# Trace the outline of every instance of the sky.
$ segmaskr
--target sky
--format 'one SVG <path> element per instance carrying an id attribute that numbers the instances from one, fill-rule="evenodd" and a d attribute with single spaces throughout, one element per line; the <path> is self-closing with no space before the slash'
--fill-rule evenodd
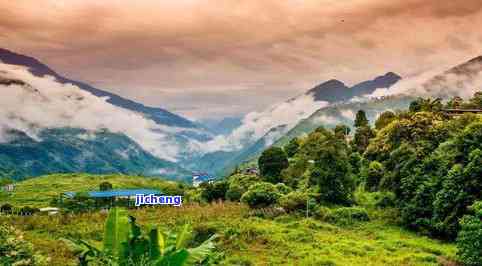
<path id="1" fill-rule="evenodd" d="M 257 0 L 180 0 L 172 1 L 72 0 L 68 1 L 48 0 L 18 1 L 0 1 L 0 46 L 21 53 L 33 56 L 67 77 L 88 82 L 93 85 L 153 106 L 159 106 L 196 120 L 241 115 L 254 110 L 259 110 L 302 93 L 321 82 L 334 78 L 353 84 L 392 71 L 406 78 L 436 69 L 448 68 L 482 54 L 482 0 L 451 1 L 447 0 Z"/>

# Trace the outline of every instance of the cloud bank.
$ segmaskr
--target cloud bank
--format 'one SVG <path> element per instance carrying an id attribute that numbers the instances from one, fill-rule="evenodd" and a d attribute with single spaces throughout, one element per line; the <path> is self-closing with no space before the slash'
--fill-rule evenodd
<path id="1" fill-rule="evenodd" d="M 0 85 L 1 94 L 0 101 L 0 141 L 5 142 L 11 140 L 9 133 L 13 130 L 22 131 L 32 138 L 40 141 L 39 134 L 45 128 L 81 128 L 94 132 L 100 130 L 107 129 L 112 132 L 125 134 L 147 151 L 163 159 L 176 161 L 180 148 L 170 134 L 174 129 L 158 125 L 154 121 L 146 119 L 139 114 L 116 107 L 106 102 L 106 99 L 97 97 L 70 84 L 61 84 L 55 81 L 53 77 L 34 77 L 26 68 L 4 64 L 0 64 L 0 80 L 19 80 L 27 84 L 16 83 Z M 82 139 L 90 136 L 78 136 Z"/>
<path id="2" fill-rule="evenodd" d="M 295 126 L 300 120 L 308 117 L 319 109 L 328 106 L 329 102 L 319 101 L 315 101 L 312 95 L 303 94 L 290 100 L 273 105 L 262 112 L 253 112 L 249 113 L 243 118 L 241 127 L 236 128 L 229 136 L 218 136 L 211 141 L 204 144 L 206 151 L 225 150 L 238 150 L 245 146 L 253 143 L 268 133 L 267 140 L 272 143 L 275 136 L 287 131 Z M 271 132 L 270 130 L 277 128 L 279 129 Z"/>
<path id="3" fill-rule="evenodd" d="M 287 0 L 283 1 L 275 0 L 194 0 L 162 1 L 74 0 L 68 1 L 40 0 L 36 1 L 3 1 L 0 6 L 0 44 L 18 51 L 38 57 L 69 77 L 90 82 L 100 87 L 111 88 L 113 92 L 154 105 L 159 105 L 192 117 L 234 115 L 255 109 L 260 110 L 265 106 L 300 93 L 302 89 L 310 87 L 322 81 L 334 78 L 350 83 L 373 78 L 378 73 L 393 71 L 405 77 L 441 66 L 451 66 L 481 54 L 482 34 L 478 26 L 482 24 L 482 0 L 451 1 L 431 0 Z M 223 94 L 224 104 L 215 96 Z"/>

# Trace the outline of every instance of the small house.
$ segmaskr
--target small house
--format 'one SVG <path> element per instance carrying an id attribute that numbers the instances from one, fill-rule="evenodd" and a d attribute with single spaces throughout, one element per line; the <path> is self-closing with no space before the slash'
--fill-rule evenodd
<path id="1" fill-rule="evenodd" d="M 207 173 L 193 173 L 192 178 L 192 183 L 194 187 L 199 187 L 200 184 L 203 183 L 207 182 L 210 183 L 214 182 L 215 178 L 210 175 Z"/>

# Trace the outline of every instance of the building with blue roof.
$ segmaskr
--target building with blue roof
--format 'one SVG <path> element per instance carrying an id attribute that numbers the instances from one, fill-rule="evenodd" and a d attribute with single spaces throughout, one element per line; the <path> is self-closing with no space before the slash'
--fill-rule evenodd
<path id="1" fill-rule="evenodd" d="M 136 195 L 141 194 L 146 195 L 150 195 L 152 194 L 158 196 L 164 194 L 160 190 L 152 189 L 112 189 L 114 190 L 98 191 L 92 191 L 82 192 L 82 194 L 86 196 L 95 200 L 97 206 L 98 203 L 104 204 L 108 203 L 109 207 L 115 204 L 116 200 L 121 199 L 126 202 L 127 206 L 131 206 L 131 198 L 135 199 Z M 63 201 L 62 198 L 67 197 L 65 198 L 73 199 L 80 192 L 64 192 L 61 196 L 61 202 Z"/>

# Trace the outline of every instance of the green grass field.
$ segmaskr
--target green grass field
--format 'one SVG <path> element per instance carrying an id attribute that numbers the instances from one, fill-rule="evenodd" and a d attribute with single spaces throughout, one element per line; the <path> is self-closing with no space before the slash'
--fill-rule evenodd
<path id="1" fill-rule="evenodd" d="M 55 175 L 51 175 L 30 179 L 16 184 L 15 190 L 11 193 L 0 193 L 0 205 L 4 203 L 8 203 L 18 207 L 26 206 L 35 207 L 47 207 L 53 198 L 64 192 L 82 192 L 95 190 L 99 190 L 99 184 L 106 181 L 112 184 L 114 189 L 129 188 L 151 188 L 158 189 L 166 193 L 175 193 L 179 190 L 179 183 L 153 178 L 145 178 L 136 176 L 114 175 L 100 175 L 78 174 L 59 174 Z"/>
<path id="2" fill-rule="evenodd" d="M 370 221 L 357 223 L 349 226 L 340 226 L 297 215 L 284 215 L 271 219 L 248 216 L 249 209 L 242 204 L 225 202 L 208 205 L 188 204 L 181 207 L 164 207 L 133 209 L 129 211 L 143 227 L 158 223 L 168 229 L 173 229 L 185 223 L 192 223 L 198 239 L 202 239 L 213 233 L 218 234 L 217 247 L 220 253 L 219 265 L 437 265 L 444 264 L 449 265 L 455 256 L 456 250 L 455 246 L 415 234 L 397 226 L 397 211 L 390 209 L 381 210 L 369 209 Z M 52 265 L 75 265 L 76 259 L 61 238 L 68 237 L 80 238 L 100 245 L 103 235 L 103 225 L 107 214 L 100 212 L 73 215 L 39 216 L 26 217 L 10 216 L 0 216 L 0 222 L 11 224 L 24 232 L 25 238 L 32 242 L 36 250 L 50 257 Z M 169 182 L 134 177 L 118 176 L 56 175 L 20 182 L 14 195 L 7 197 L 13 204 L 43 206 L 48 205 L 49 198 L 62 191 L 77 191 L 95 189 L 101 181 L 107 180 L 117 187 L 152 187 L 165 188 L 174 185 Z M 6 200 L 4 195 L 1 201 Z"/>

